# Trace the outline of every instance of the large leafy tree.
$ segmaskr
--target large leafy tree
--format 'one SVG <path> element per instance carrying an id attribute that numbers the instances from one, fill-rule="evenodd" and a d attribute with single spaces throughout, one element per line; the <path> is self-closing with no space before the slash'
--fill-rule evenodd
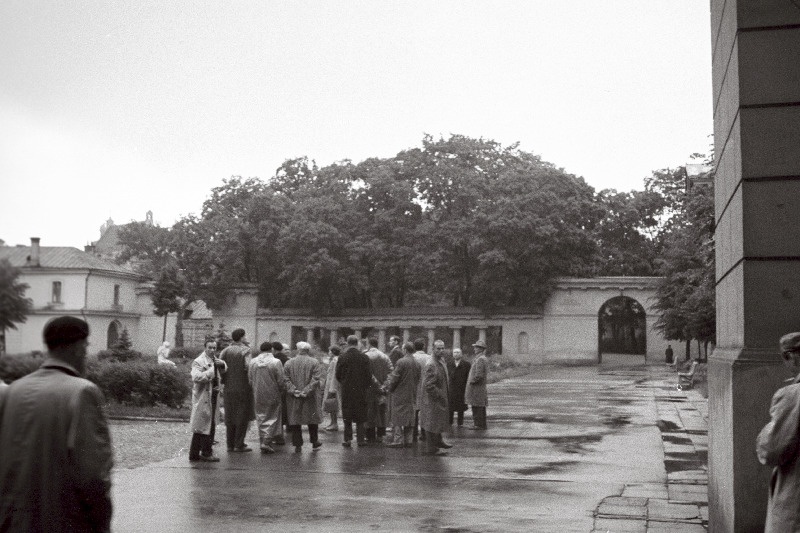
<path id="1" fill-rule="evenodd" d="M 28 284 L 17 281 L 21 271 L 15 267 L 6 259 L 0 259 L 0 333 L 5 340 L 5 329 L 16 329 L 16 324 L 26 322 L 26 315 L 32 310 L 32 300 L 25 297 L 25 291 L 29 288 Z M 5 350 L 5 344 L 0 342 L 0 350 Z"/>
<path id="2" fill-rule="evenodd" d="M 667 339 L 685 341 L 687 357 L 691 340 L 706 345 L 715 342 L 716 333 L 715 328 L 714 205 L 712 186 L 696 186 L 686 193 L 682 200 L 681 211 L 672 221 L 671 230 L 664 238 L 664 248 L 657 272 L 664 277 L 657 290 L 655 306 L 662 313 L 655 325 Z"/>
<path id="3" fill-rule="evenodd" d="M 178 269 L 173 265 L 169 265 L 164 267 L 159 273 L 154 285 L 152 299 L 155 315 L 164 317 L 164 323 L 162 335 L 162 343 L 165 339 L 168 313 L 178 313 L 183 311 L 183 298 L 186 294 L 184 281 Z M 176 345 L 182 346 L 182 340 L 180 336 L 181 331 L 176 331 Z"/>

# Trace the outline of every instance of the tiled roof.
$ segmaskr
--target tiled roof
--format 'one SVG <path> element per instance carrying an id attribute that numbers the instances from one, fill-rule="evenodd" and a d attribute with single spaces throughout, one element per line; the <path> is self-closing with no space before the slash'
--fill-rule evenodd
<path id="1" fill-rule="evenodd" d="M 45 268 L 86 269 L 101 270 L 127 274 L 135 274 L 134 271 L 112 262 L 72 247 L 40 247 L 40 267 Z M 13 266 L 20 268 L 29 267 L 28 258 L 31 254 L 31 247 L 15 247 L 1 246 L 0 251 L 0 259 L 8 259 Z"/>

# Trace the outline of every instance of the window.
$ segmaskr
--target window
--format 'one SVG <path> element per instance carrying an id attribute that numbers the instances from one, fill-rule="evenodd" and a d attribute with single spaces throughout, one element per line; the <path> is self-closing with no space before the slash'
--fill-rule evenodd
<path id="1" fill-rule="evenodd" d="M 62 283 L 59 281 L 54 281 L 52 284 L 52 290 L 51 303 L 61 303 L 62 293 Z"/>
<path id="2" fill-rule="evenodd" d="M 114 300 L 113 302 L 115 306 L 119 306 L 120 294 L 120 285 L 114 285 Z"/>

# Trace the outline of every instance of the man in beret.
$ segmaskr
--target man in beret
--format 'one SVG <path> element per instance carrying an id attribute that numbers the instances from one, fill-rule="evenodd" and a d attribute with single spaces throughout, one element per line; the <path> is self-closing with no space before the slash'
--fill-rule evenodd
<path id="1" fill-rule="evenodd" d="M 38 370 L 12 383 L 0 397 L 0 531 L 29 532 L 109 532 L 112 513 L 110 473 L 113 465 L 111 441 L 106 419 L 102 410 L 104 399 L 99 387 L 82 377 L 85 367 L 89 330 L 88 324 L 81 319 L 65 316 L 50 321 L 45 327 L 43 335 L 49 354 Z"/>
<path id="2" fill-rule="evenodd" d="M 790 383 L 777 391 L 773 396 L 770 411 L 771 420 L 760 432 L 757 439 L 757 453 L 760 463 L 774 467 L 771 480 L 765 532 L 770 533 L 797 531 L 800 526 L 800 331 L 783 335 L 779 343 L 783 362 L 797 376 L 790 379 Z"/>

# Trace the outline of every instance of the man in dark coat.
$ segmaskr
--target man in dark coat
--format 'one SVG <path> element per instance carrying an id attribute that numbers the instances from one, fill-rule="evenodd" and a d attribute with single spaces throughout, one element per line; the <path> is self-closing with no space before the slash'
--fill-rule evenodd
<path id="1" fill-rule="evenodd" d="M 339 358 L 336 368 L 336 378 L 340 385 L 342 404 L 342 415 L 344 422 L 344 437 L 343 446 L 350 447 L 352 439 L 352 423 L 356 422 L 356 430 L 357 444 L 362 445 L 366 444 L 364 425 L 367 419 L 367 394 L 373 379 L 368 356 L 358 348 L 359 340 L 357 336 L 351 334 L 347 339 L 347 349 Z"/>
<path id="2" fill-rule="evenodd" d="M 458 413 L 457 422 L 457 426 L 463 426 L 464 416 L 464 412 L 467 407 L 464 401 L 465 390 L 471 365 L 469 361 L 463 359 L 463 354 L 461 348 L 452 349 L 453 361 L 448 367 L 450 379 L 449 396 L 449 423 L 452 424 L 454 419 L 454 413 Z"/>
<path id="3" fill-rule="evenodd" d="M 84 372 L 89 328 L 86 322 L 77 318 L 65 316 L 50 321 L 44 328 L 44 340 L 48 347 L 48 357 L 37 371 L 14 382 L 0 393 L 0 531 L 35 533 L 109 532 L 112 513 L 110 492 L 113 461 L 110 435 L 102 407 L 105 402 L 101 391 L 96 385 L 81 377 Z"/>
<path id="4" fill-rule="evenodd" d="M 227 371 L 222 377 L 222 382 L 224 386 L 223 394 L 225 409 L 225 416 L 227 447 L 229 452 L 249 452 L 253 450 L 243 442 L 249 428 L 249 422 L 255 418 L 254 412 L 252 391 L 248 377 L 248 369 L 251 358 L 250 348 L 246 345 L 245 329 L 236 329 L 230 334 L 234 342 L 222 351 L 220 358 L 227 366 Z"/>
<path id="5" fill-rule="evenodd" d="M 390 352 L 389 357 L 391 362 L 394 368 L 397 363 L 404 355 L 403 351 L 401 347 L 401 340 L 399 336 L 393 335 L 389 337 L 389 344 Z"/>

